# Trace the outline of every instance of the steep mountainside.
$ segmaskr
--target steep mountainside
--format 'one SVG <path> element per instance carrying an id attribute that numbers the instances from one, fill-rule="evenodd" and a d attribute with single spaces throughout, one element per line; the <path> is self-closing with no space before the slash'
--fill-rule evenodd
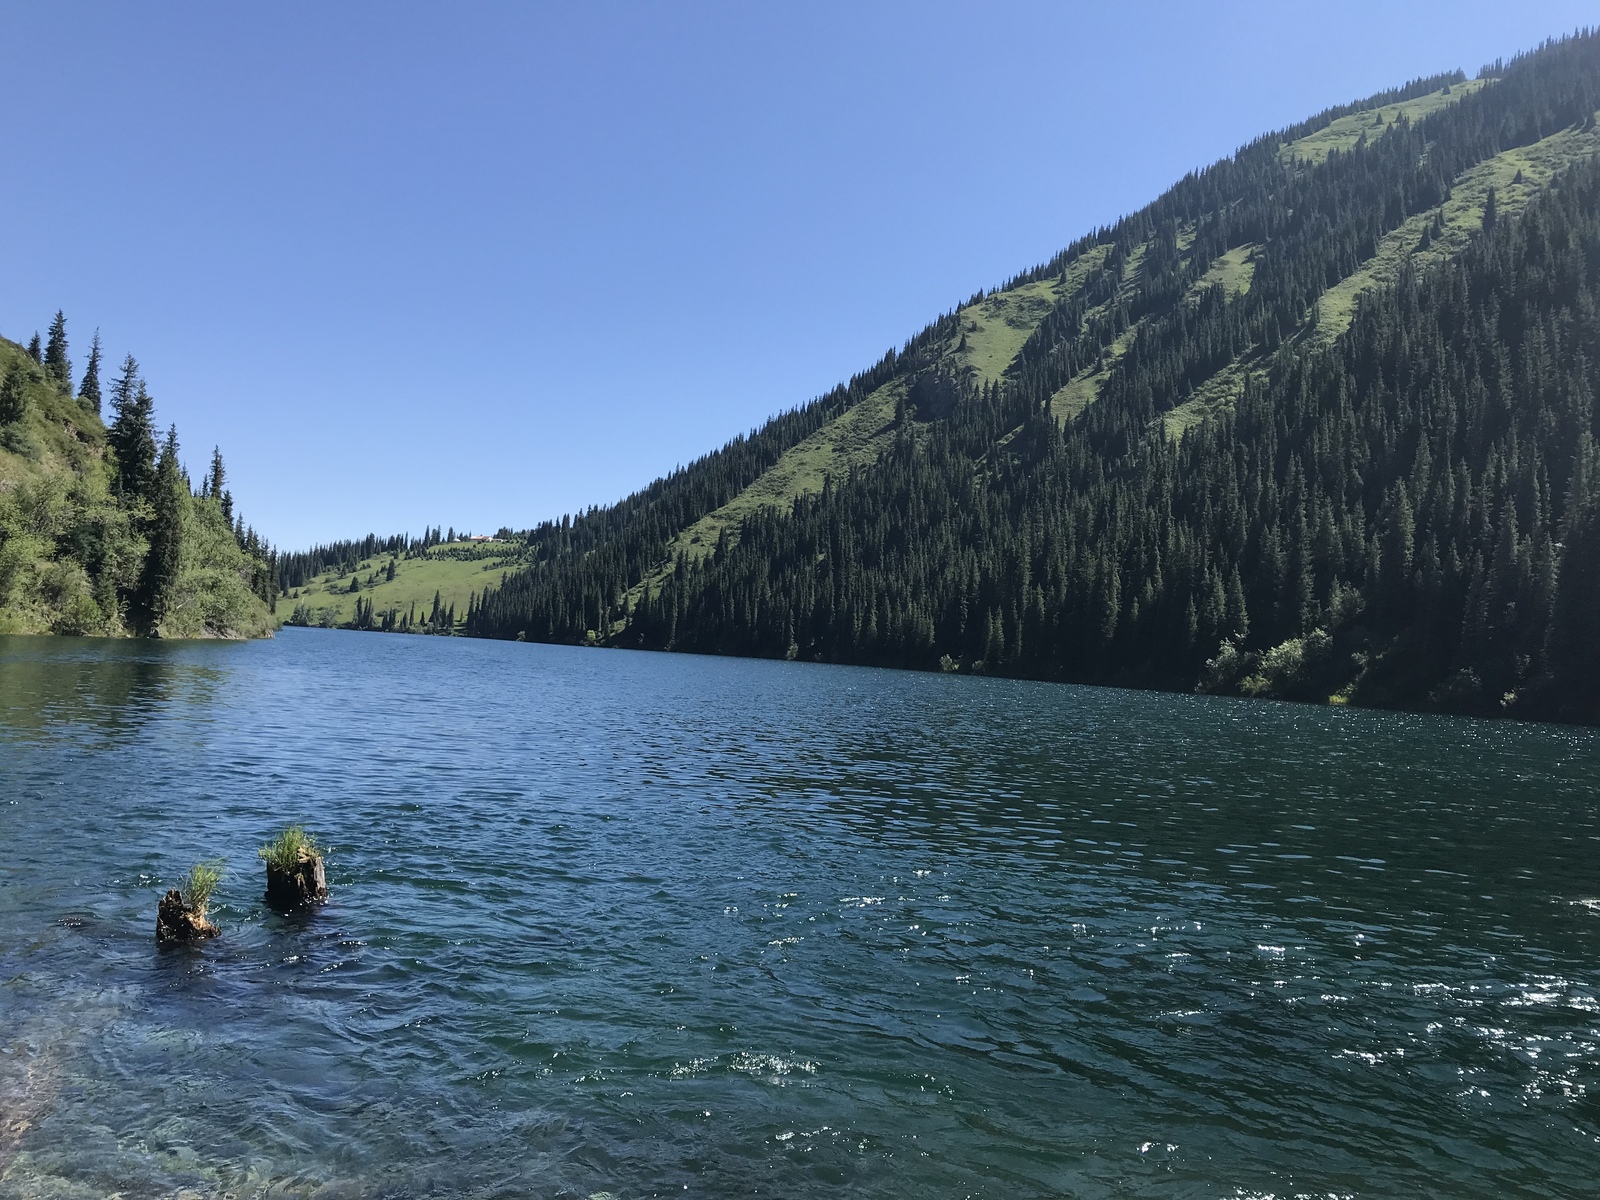
<path id="1" fill-rule="evenodd" d="M 58 313 L 48 351 L 0 340 L 0 634 L 148 635 L 171 637 L 249 637 L 269 634 L 274 580 L 267 551 L 253 534 L 231 520 L 232 497 L 224 489 L 221 457 L 214 456 L 212 472 L 196 495 L 178 463 L 175 431 L 160 447 L 151 421 L 153 405 L 131 357 L 111 389 L 120 420 L 110 431 L 101 421 L 98 340 L 79 396 L 73 397 L 63 318 Z"/>
<path id="2" fill-rule="evenodd" d="M 528 566 L 472 602 L 465 628 L 476 635 L 814 659 L 1595 721 L 1600 715 L 1600 471 L 1594 449 L 1600 342 L 1600 38 L 1585 32 L 1479 73 L 1428 78 L 1260 139 L 994 292 L 974 297 L 849 383 L 617 504 L 527 532 Z"/>

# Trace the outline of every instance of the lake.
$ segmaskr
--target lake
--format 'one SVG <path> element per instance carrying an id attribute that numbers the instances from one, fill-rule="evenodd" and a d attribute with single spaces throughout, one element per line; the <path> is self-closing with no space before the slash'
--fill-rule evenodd
<path id="1" fill-rule="evenodd" d="M 999 1197 L 1592 1196 L 1600 1156 L 1600 735 L 1586 730 L 814 665 L 292 629 L 265 643 L 180 643 L 0 637 L 0 1196 L 749 1196 Z M 266 911 L 256 847 L 286 822 L 303 821 L 329 846 L 330 902 L 301 919 Z M 156 901 L 198 858 L 230 861 L 212 915 L 225 932 L 199 949 L 156 947 Z"/>

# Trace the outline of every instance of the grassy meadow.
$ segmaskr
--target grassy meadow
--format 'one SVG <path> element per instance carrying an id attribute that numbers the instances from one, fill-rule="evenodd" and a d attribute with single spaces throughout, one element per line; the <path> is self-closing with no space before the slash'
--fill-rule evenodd
<path id="1" fill-rule="evenodd" d="M 1364 134 L 1370 140 L 1379 135 L 1402 115 L 1410 122 L 1414 123 L 1462 99 L 1492 82 L 1486 78 L 1463 81 L 1425 95 L 1340 117 L 1314 133 L 1282 146 L 1278 154 L 1286 164 L 1320 165 L 1335 150 L 1343 152 L 1354 149 Z"/>
<path id="2" fill-rule="evenodd" d="M 392 608 L 404 615 L 414 605 L 420 619 L 430 613 L 436 592 L 444 608 L 454 605 L 458 624 L 465 616 L 470 595 L 500 584 L 506 572 L 515 569 L 524 546 L 507 540 L 478 543 L 460 542 L 437 545 L 412 557 L 380 555 L 362 561 L 354 571 L 329 571 L 284 594 L 278 601 L 277 616 L 280 624 L 290 621 L 299 606 L 309 609 L 308 624 L 331 627 L 352 622 L 358 598 L 379 613 Z M 391 561 L 396 569 L 393 581 L 386 577 Z M 350 590 L 355 580 L 359 590 Z"/>

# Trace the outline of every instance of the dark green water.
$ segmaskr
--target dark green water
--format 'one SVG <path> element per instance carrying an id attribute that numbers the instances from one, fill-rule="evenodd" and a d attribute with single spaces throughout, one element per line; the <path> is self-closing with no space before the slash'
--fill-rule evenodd
<path id="1" fill-rule="evenodd" d="M 144 644 L 0 638 L 0 1197 L 20 1196 L 652 1196 L 1594 1196 L 1600 1176 L 1600 738 L 1588 731 L 800 665 L 293 630 L 268 644 Z M 304 819 L 331 844 L 332 902 L 301 922 L 265 912 L 254 848 L 287 819 Z M 218 853 L 233 864 L 214 914 L 226 933 L 199 952 L 156 949 L 155 900 L 191 861 Z"/>

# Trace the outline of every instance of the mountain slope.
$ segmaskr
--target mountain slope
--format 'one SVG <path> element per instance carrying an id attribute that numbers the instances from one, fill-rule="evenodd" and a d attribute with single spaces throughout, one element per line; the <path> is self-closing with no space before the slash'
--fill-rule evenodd
<path id="1" fill-rule="evenodd" d="M 935 322 L 861 378 L 618 505 L 529 532 L 530 565 L 473 607 L 466 626 L 473 634 L 999 672 L 1067 679 L 1593 719 L 1600 713 L 1571 666 L 1591 651 L 1575 612 L 1600 610 L 1578 560 L 1600 471 L 1593 470 L 1597 205 L 1594 188 L 1600 43 L 1583 33 L 1466 80 L 1458 74 L 1421 81 L 1268 136 L 1181 182 L 1153 204 Z"/>
<path id="2" fill-rule="evenodd" d="M 17 344 L 0 338 L 0 634 L 33 633 L 115 636 L 137 633 L 168 637 L 254 637 L 270 633 L 271 573 L 266 550 L 230 520 L 231 495 L 193 494 L 177 466 L 175 436 L 168 444 L 170 474 L 159 458 L 152 428 L 141 431 L 148 458 L 140 486 L 121 487 L 116 451 L 98 414 L 98 387 L 94 399 L 72 397 L 63 336 L 56 370 Z M 142 381 L 128 374 L 129 390 L 145 400 Z M 221 483 L 220 455 L 213 476 Z"/>

